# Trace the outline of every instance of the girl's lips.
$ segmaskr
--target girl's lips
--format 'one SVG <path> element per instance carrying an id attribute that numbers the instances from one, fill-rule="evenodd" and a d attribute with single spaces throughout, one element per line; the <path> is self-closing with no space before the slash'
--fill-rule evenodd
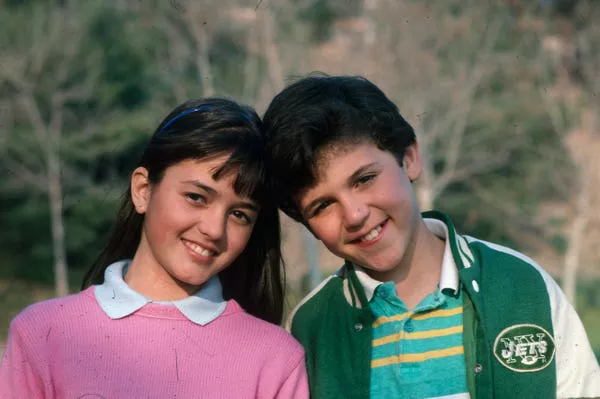
<path id="1" fill-rule="evenodd" d="M 205 248 L 198 244 L 193 243 L 186 240 L 182 240 L 184 246 L 189 255 L 196 261 L 203 263 L 207 263 L 212 261 L 216 255 L 216 253 L 210 250 Z M 198 247 L 202 247 L 204 250 L 199 252 L 197 251 Z M 205 253 L 208 252 L 208 254 Z"/>

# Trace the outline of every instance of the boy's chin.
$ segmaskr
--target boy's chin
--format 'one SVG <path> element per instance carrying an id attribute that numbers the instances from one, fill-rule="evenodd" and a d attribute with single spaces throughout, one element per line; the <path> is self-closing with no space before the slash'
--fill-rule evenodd
<path id="1" fill-rule="evenodd" d="M 361 265 L 361 266 L 366 273 L 370 275 L 383 275 L 391 273 L 395 271 L 396 267 L 396 265 L 392 264 L 387 264 L 389 265 L 383 264 L 369 264 L 365 265 Z"/>

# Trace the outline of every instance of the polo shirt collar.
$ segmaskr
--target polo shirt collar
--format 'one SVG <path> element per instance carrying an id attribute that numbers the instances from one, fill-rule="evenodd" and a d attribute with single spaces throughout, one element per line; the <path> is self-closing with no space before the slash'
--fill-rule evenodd
<path id="1" fill-rule="evenodd" d="M 149 303 L 155 303 L 170 306 L 174 306 L 188 319 L 198 325 L 206 325 L 222 314 L 227 304 L 222 295 L 222 287 L 218 276 L 214 276 L 206 282 L 198 292 L 186 298 L 177 301 L 161 302 L 154 301 L 130 288 L 124 280 L 124 276 L 131 260 L 124 260 L 112 264 L 107 267 L 103 284 L 94 286 L 94 292 L 101 309 L 112 319 L 119 319 L 130 315 Z"/>
<path id="2" fill-rule="evenodd" d="M 430 218 L 425 218 L 424 223 L 429 230 L 438 237 L 445 240 L 444 248 L 444 252 L 440 277 L 439 288 L 442 293 L 450 295 L 457 295 L 459 287 L 459 280 L 458 269 L 452 254 L 451 247 L 449 243 L 448 232 L 448 228 L 445 223 L 439 220 Z M 376 289 L 380 285 L 384 283 L 369 276 L 361 266 L 354 265 L 357 277 L 365 292 L 366 297 L 369 302 L 372 299 Z"/>

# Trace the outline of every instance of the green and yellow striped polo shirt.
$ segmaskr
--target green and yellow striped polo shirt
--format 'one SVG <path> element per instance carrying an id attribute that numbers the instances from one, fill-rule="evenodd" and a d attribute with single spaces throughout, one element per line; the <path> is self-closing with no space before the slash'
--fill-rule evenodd
<path id="1" fill-rule="evenodd" d="M 446 244 L 438 290 L 428 296 L 410 311 L 396 294 L 394 282 L 379 282 L 368 276 L 363 269 L 357 268 L 357 277 L 365 289 L 371 310 L 374 314 L 371 371 L 371 398 L 422 398 L 469 399 L 462 336 L 463 329 L 462 298 L 458 281 L 458 272 L 448 245 Z M 447 233 L 445 226 L 427 220 L 428 228 L 441 238 L 445 238 Z"/>

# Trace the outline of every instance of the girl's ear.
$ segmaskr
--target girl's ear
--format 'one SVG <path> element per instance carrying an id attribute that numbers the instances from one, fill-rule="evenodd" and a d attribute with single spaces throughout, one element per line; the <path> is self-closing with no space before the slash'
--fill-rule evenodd
<path id="1" fill-rule="evenodd" d="M 132 173 L 130 185 L 132 201 L 138 214 L 144 214 L 147 210 L 148 205 L 150 198 L 150 183 L 148 177 L 148 172 L 146 168 L 142 167 L 138 167 Z"/>

